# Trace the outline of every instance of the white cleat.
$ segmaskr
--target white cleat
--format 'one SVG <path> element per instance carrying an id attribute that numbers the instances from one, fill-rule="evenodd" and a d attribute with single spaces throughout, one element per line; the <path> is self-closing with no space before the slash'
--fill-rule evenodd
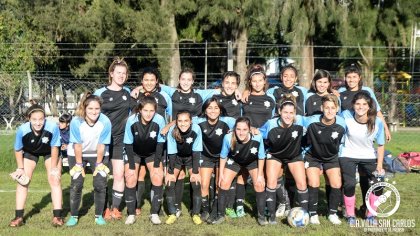
<path id="1" fill-rule="evenodd" d="M 136 222 L 136 218 L 135 215 L 129 215 L 126 220 L 125 223 L 126 225 L 130 225 L 135 223 Z"/>
<path id="2" fill-rule="evenodd" d="M 310 217 L 310 222 L 311 224 L 320 225 L 320 223 L 318 215 L 314 215 Z"/>
<path id="3" fill-rule="evenodd" d="M 340 225 L 341 223 L 341 221 L 337 215 L 338 214 L 332 214 L 328 216 L 328 220 L 333 224 L 336 225 Z"/>
<path id="4" fill-rule="evenodd" d="M 150 216 L 150 220 L 152 224 L 156 225 L 160 225 L 162 223 L 160 219 L 158 214 L 151 214 Z"/>
<path id="5" fill-rule="evenodd" d="M 282 217 L 287 215 L 285 215 L 286 211 L 286 205 L 281 203 L 278 206 L 278 207 L 276 211 L 276 217 Z"/>

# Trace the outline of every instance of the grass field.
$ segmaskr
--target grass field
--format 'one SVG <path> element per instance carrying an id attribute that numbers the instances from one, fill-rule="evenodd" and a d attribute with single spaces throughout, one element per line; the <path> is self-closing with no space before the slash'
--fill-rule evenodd
<path id="1" fill-rule="evenodd" d="M 50 225 L 52 214 L 52 207 L 49 188 L 43 165 L 38 165 L 32 181 L 26 205 L 25 215 L 26 225 L 17 229 L 8 227 L 9 221 L 14 217 L 15 199 L 15 184 L 7 174 L 16 168 L 13 156 L 13 135 L 0 135 L 0 199 L 0 207 L 2 214 L 0 218 L 0 235 L 260 235 L 296 235 L 300 234 L 311 235 L 359 235 L 364 233 L 364 228 L 351 228 L 345 224 L 338 226 L 332 226 L 325 217 L 326 205 L 324 190 L 320 190 L 320 198 L 319 209 L 321 225 L 317 226 L 310 225 L 302 229 L 295 229 L 288 226 L 284 219 L 279 220 L 279 224 L 274 226 L 261 227 L 256 223 L 255 213 L 251 211 L 255 199 L 250 187 L 247 188 L 247 216 L 243 218 L 230 220 L 224 224 L 215 226 L 204 224 L 196 227 L 192 222 L 187 211 L 188 207 L 183 206 L 183 215 L 173 226 L 162 225 L 156 226 L 149 224 L 148 215 L 150 205 L 147 199 L 143 209 L 143 213 L 134 225 L 128 226 L 124 225 L 124 221 L 111 221 L 106 226 L 100 227 L 94 224 L 94 212 L 92 188 L 92 176 L 88 175 L 83 193 L 83 198 L 79 224 L 73 228 L 64 227 L 60 228 L 54 228 Z M 401 204 L 398 211 L 389 219 L 414 219 L 416 224 L 415 228 L 405 228 L 404 235 L 420 235 L 420 183 L 420 174 L 398 174 L 391 180 L 396 182 L 395 186 L 399 190 L 401 197 Z M 401 134 L 394 134 L 393 139 L 386 149 L 392 151 L 395 156 L 399 152 L 418 150 L 419 138 L 418 134 L 409 132 Z M 62 178 L 64 202 L 63 207 L 66 220 L 69 216 L 69 193 L 70 177 L 66 172 Z M 184 203 L 188 205 L 188 186 L 185 188 Z M 413 143 L 417 145 L 407 146 L 407 143 Z M 359 197 L 357 207 L 362 202 Z"/>

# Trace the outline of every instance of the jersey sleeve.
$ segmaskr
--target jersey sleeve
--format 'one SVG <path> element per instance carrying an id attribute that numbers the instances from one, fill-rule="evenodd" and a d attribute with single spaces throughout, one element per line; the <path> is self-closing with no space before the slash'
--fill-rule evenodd
<path id="1" fill-rule="evenodd" d="M 193 123 L 198 125 L 199 124 L 207 120 L 206 119 L 206 118 L 195 116 L 192 118 L 192 121 Z"/>
<path id="2" fill-rule="evenodd" d="M 299 115 L 296 115 L 295 122 L 294 121 L 295 125 L 298 125 L 304 127 L 304 121 L 305 121 L 303 116 Z"/>
<path id="3" fill-rule="evenodd" d="M 212 97 L 213 95 L 217 95 L 220 94 L 220 90 L 218 89 L 206 89 L 204 90 L 200 89 L 196 89 L 198 90 L 194 90 L 194 92 L 198 93 L 201 97 L 204 103 L 207 99 L 208 99 Z"/>
<path id="4" fill-rule="evenodd" d="M 230 147 L 230 143 L 232 134 L 231 133 L 229 134 L 224 136 L 222 147 L 220 155 L 221 160 L 222 159 L 226 159 L 228 156 L 230 149 L 229 151 Z"/>
<path id="5" fill-rule="evenodd" d="M 274 96 L 272 95 L 267 94 L 267 96 L 268 96 L 273 100 L 274 104 L 274 106 L 272 110 L 272 116 L 270 117 L 274 117 L 276 113 L 276 100 Z"/>
<path id="6" fill-rule="evenodd" d="M 165 127 L 166 123 L 165 125 L 165 119 L 160 115 L 156 113 L 154 119 L 156 119 L 156 123 L 158 124 L 159 128 L 159 133 L 157 138 L 157 142 L 160 143 L 164 143 L 165 141 L 165 137 L 161 134 L 161 130 Z"/>
<path id="7" fill-rule="evenodd" d="M 104 86 L 103 88 L 97 89 L 94 93 L 94 95 L 98 96 L 102 96 L 101 95 L 106 89 Z"/>
<path id="8" fill-rule="evenodd" d="M 167 106 L 165 112 L 166 112 L 168 116 L 172 116 L 172 101 L 170 97 L 167 93 L 164 92 L 160 94 L 164 97 L 164 98 L 167 104 Z"/>
<path id="9" fill-rule="evenodd" d="M 273 95 L 275 90 L 275 89 L 279 88 L 276 86 L 275 87 L 269 88 L 266 92 L 267 95 Z"/>
<path id="10" fill-rule="evenodd" d="M 51 147 L 56 146 L 61 146 L 60 135 L 60 133 L 58 125 L 57 125 L 53 122 L 51 122 L 51 127 L 52 139 L 50 145 Z"/>
<path id="11" fill-rule="evenodd" d="M 256 135 L 256 139 L 257 139 L 259 143 L 258 154 L 258 159 L 265 159 L 266 155 L 265 152 L 263 139 L 261 135 Z"/>
<path id="12" fill-rule="evenodd" d="M 174 93 L 176 90 L 176 89 L 166 85 L 160 84 L 161 91 L 165 92 L 168 96 L 169 94 L 169 97 L 172 97 Z"/>
<path id="13" fill-rule="evenodd" d="M 303 114 L 305 114 L 306 110 L 305 112 L 306 106 L 305 108 L 306 102 L 308 91 L 306 88 L 300 86 L 296 86 L 296 88 L 297 88 L 302 92 L 303 96 Z"/>
<path id="14" fill-rule="evenodd" d="M 203 151 L 202 134 L 201 129 L 198 125 L 194 124 L 193 125 L 193 130 L 197 135 L 196 139 L 195 139 L 192 147 L 192 151 L 195 152 L 201 152 Z"/>
<path id="15" fill-rule="evenodd" d="M 124 138 L 123 142 L 125 143 L 123 144 L 133 144 L 134 140 L 134 138 L 131 129 L 132 124 L 134 123 L 134 119 L 135 115 L 134 114 L 128 118 L 125 127 Z"/>
<path id="16" fill-rule="evenodd" d="M 269 121 L 265 122 L 265 124 L 259 128 L 259 130 L 261 134 L 263 139 L 267 139 L 268 134 L 270 130 L 270 124 L 271 120 L 267 120 Z"/>
<path id="17" fill-rule="evenodd" d="M 173 130 L 175 126 L 172 126 L 169 130 L 167 137 L 167 149 L 168 155 L 175 154 L 178 152 L 177 149 L 177 144 L 175 139 L 172 134 Z"/>
<path id="18" fill-rule="evenodd" d="M 23 126 L 26 124 L 24 124 L 20 126 L 17 131 L 16 134 L 14 147 L 15 151 L 19 151 L 22 150 L 23 146 L 22 140 L 23 136 Z"/>
<path id="19" fill-rule="evenodd" d="M 70 124 L 70 143 L 78 143 L 78 144 L 82 143 L 80 132 L 80 124 L 79 117 L 73 118 Z"/>
<path id="20" fill-rule="evenodd" d="M 385 136 L 384 125 L 381 119 L 377 117 L 376 119 L 376 123 L 378 130 L 378 131 L 375 138 L 378 145 L 384 145 L 385 143 Z"/>
<path id="21" fill-rule="evenodd" d="M 221 120 L 227 124 L 230 130 L 232 130 L 235 124 L 236 121 L 237 120 L 232 117 L 220 117 Z"/>
<path id="22" fill-rule="evenodd" d="M 101 132 L 98 142 L 100 144 L 110 144 L 111 142 L 111 123 L 108 117 L 107 117 L 103 114 L 101 114 L 101 119 L 104 126 L 102 131 Z"/>

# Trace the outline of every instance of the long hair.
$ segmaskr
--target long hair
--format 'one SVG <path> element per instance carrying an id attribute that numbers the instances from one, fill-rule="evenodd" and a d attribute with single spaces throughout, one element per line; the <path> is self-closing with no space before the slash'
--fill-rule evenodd
<path id="1" fill-rule="evenodd" d="M 235 124 L 233 128 L 233 132 L 234 132 L 231 139 L 231 151 L 234 151 L 236 146 L 237 141 L 236 130 L 237 124 L 242 122 L 247 124 L 247 125 L 251 130 L 251 122 L 249 118 L 248 117 L 244 117 L 242 116 L 237 118 Z"/>
<path id="2" fill-rule="evenodd" d="M 369 134 L 373 133 L 375 128 L 375 124 L 377 113 L 376 103 L 374 101 L 371 97 L 369 93 L 365 91 L 361 91 L 357 93 L 354 95 L 352 102 L 353 107 L 357 100 L 362 99 L 364 99 L 367 103 L 369 106 L 369 108 L 367 114 L 368 119 L 367 124 L 367 126 Z"/>
<path id="3" fill-rule="evenodd" d="M 330 73 L 327 71 L 322 69 L 318 69 L 320 70 L 317 70 L 312 80 L 311 85 L 310 91 L 314 92 L 315 93 L 317 92 L 316 83 L 316 81 L 323 78 L 327 78 L 329 82 L 329 85 L 327 89 L 327 92 L 331 94 L 332 92 L 332 81 Z"/>
<path id="4" fill-rule="evenodd" d="M 251 83 L 251 81 L 253 76 L 259 74 L 263 75 L 265 81 L 264 92 L 268 89 L 269 85 L 267 80 L 265 70 L 263 66 L 259 64 L 255 64 L 250 66 L 246 74 L 247 82 L 247 88 L 251 93 L 253 89 Z"/>
<path id="5" fill-rule="evenodd" d="M 139 104 L 136 106 L 135 111 L 137 113 L 138 113 L 142 110 L 145 105 L 150 104 L 154 106 L 155 111 L 157 111 L 157 103 L 155 98 L 151 96 L 144 96 L 139 100 Z"/>
<path id="6" fill-rule="evenodd" d="M 86 116 L 86 107 L 91 103 L 89 102 L 95 101 L 99 103 L 100 107 L 102 107 L 103 102 L 102 98 L 96 95 L 93 95 L 92 92 L 88 91 L 83 96 L 75 112 L 75 115 L 80 117 L 84 119 Z"/>
<path id="7" fill-rule="evenodd" d="M 358 85 L 359 90 L 361 89 L 363 85 L 363 81 L 361 77 L 361 71 L 358 66 L 354 65 L 356 64 L 351 64 L 351 65 L 345 68 L 345 78 L 348 74 L 353 73 L 357 73 L 360 78 Z M 346 89 L 349 89 L 349 87 L 347 83 L 346 79 L 344 80 Z"/>
<path id="8" fill-rule="evenodd" d="M 151 67 L 147 67 L 143 69 L 139 77 L 140 83 L 142 83 L 145 75 L 147 74 L 151 74 L 154 75 L 157 81 L 157 83 L 155 89 L 158 91 L 160 91 L 160 86 L 159 84 L 161 79 L 160 77 L 160 73 L 158 69 Z"/>
<path id="9" fill-rule="evenodd" d="M 202 108 L 202 113 L 207 119 L 207 115 L 205 113 L 206 110 L 212 102 L 215 102 L 219 108 L 220 110 L 220 115 L 218 116 L 226 116 L 227 113 L 225 108 L 224 107 L 219 101 L 217 98 L 213 97 L 210 97 L 212 98 L 206 100 L 203 105 Z"/>
<path id="10" fill-rule="evenodd" d="M 187 73 L 191 74 L 192 76 L 193 82 L 195 81 L 196 77 L 196 75 L 193 69 L 189 68 L 183 68 L 179 74 L 178 79 L 180 79 L 182 74 Z M 177 88 L 179 89 L 181 88 L 179 84 L 178 84 Z"/>
<path id="11" fill-rule="evenodd" d="M 181 131 L 178 126 L 177 124 L 176 124 L 172 132 L 172 136 L 174 137 L 177 142 L 182 143 L 184 142 L 183 137 L 182 139 Z M 190 112 L 185 110 L 181 111 L 179 111 L 176 115 L 176 123 L 177 121 L 179 116 L 183 114 L 187 114 L 189 117 L 191 121 L 192 119 L 192 117 Z"/>
<path id="12" fill-rule="evenodd" d="M 111 64 L 110 65 L 108 69 L 108 85 L 111 85 L 112 83 L 112 78 L 110 74 L 114 71 L 117 66 L 121 66 L 125 67 L 127 71 L 127 74 L 125 80 L 126 82 L 128 78 L 129 70 L 128 65 L 124 59 L 119 57 L 115 57 Z"/>

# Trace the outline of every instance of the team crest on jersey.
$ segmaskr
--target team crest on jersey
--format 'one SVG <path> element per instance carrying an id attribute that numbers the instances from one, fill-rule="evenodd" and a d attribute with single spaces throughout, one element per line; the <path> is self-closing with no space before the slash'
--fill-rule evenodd
<path id="1" fill-rule="evenodd" d="M 153 139 L 157 136 L 156 131 L 151 131 L 150 133 L 150 137 Z"/>
<path id="2" fill-rule="evenodd" d="M 135 133 L 136 137 L 138 134 L 137 130 Z"/>
<path id="3" fill-rule="evenodd" d="M 218 128 L 215 132 L 215 134 L 219 136 L 222 135 L 223 132 L 221 128 Z"/>
<path id="4" fill-rule="evenodd" d="M 227 163 L 228 165 L 232 165 L 234 161 L 232 159 L 228 158 Z"/>
<path id="5" fill-rule="evenodd" d="M 32 138 L 31 143 L 34 143 L 34 139 L 33 140 Z"/>
<path id="6" fill-rule="evenodd" d="M 256 147 L 252 147 L 250 150 L 250 151 L 252 154 L 256 154 L 257 152 L 257 148 Z"/>
<path id="7" fill-rule="evenodd" d="M 322 132 L 323 131 L 318 131 L 318 134 L 321 134 Z"/>
<path id="8" fill-rule="evenodd" d="M 267 159 L 271 159 L 272 157 L 273 156 L 269 153 L 267 153 Z"/>
<path id="9" fill-rule="evenodd" d="M 343 97 L 344 100 L 348 99 L 347 98 L 347 96 Z"/>
<path id="10" fill-rule="evenodd" d="M 339 133 L 335 131 L 333 132 L 332 133 L 331 138 L 335 139 L 338 138 Z"/>
<path id="11" fill-rule="evenodd" d="M 265 107 L 268 108 L 270 107 L 270 102 L 269 101 L 265 101 L 264 104 Z"/>
<path id="12" fill-rule="evenodd" d="M 292 132 L 292 138 L 296 139 L 298 135 L 298 130 L 297 132 L 296 130 Z"/>
<path id="13" fill-rule="evenodd" d="M 238 105 L 238 103 L 236 99 L 233 99 L 232 102 L 233 105 L 236 106 Z"/>
<path id="14" fill-rule="evenodd" d="M 299 95 L 300 94 L 296 91 L 293 91 L 292 94 L 294 97 L 298 97 Z"/>
<path id="15" fill-rule="evenodd" d="M 313 105 L 315 106 L 317 103 L 318 102 L 314 102 Z"/>
<path id="16" fill-rule="evenodd" d="M 113 97 L 111 97 L 110 96 L 109 101 L 113 101 Z"/>
<path id="17" fill-rule="evenodd" d="M 157 98 L 155 98 L 157 104 L 158 102 L 159 104 L 159 99 Z"/>
<path id="18" fill-rule="evenodd" d="M 46 144 L 47 142 L 48 144 L 49 138 L 47 137 L 43 137 L 42 139 L 42 143 Z"/>
<path id="19" fill-rule="evenodd" d="M 193 142 L 193 138 L 191 137 L 190 137 L 186 139 L 186 143 L 191 144 Z"/>
<path id="20" fill-rule="evenodd" d="M 189 99 L 189 103 L 194 104 L 196 103 L 196 99 L 192 97 L 190 98 Z"/>
<path id="21" fill-rule="evenodd" d="M 277 138 L 280 139 L 281 135 L 277 135 Z"/>
<path id="22" fill-rule="evenodd" d="M 205 129 L 204 128 L 203 133 L 207 133 L 207 129 Z"/>
<path id="23" fill-rule="evenodd" d="M 123 100 L 127 100 L 127 98 L 124 94 L 122 97 Z"/>

